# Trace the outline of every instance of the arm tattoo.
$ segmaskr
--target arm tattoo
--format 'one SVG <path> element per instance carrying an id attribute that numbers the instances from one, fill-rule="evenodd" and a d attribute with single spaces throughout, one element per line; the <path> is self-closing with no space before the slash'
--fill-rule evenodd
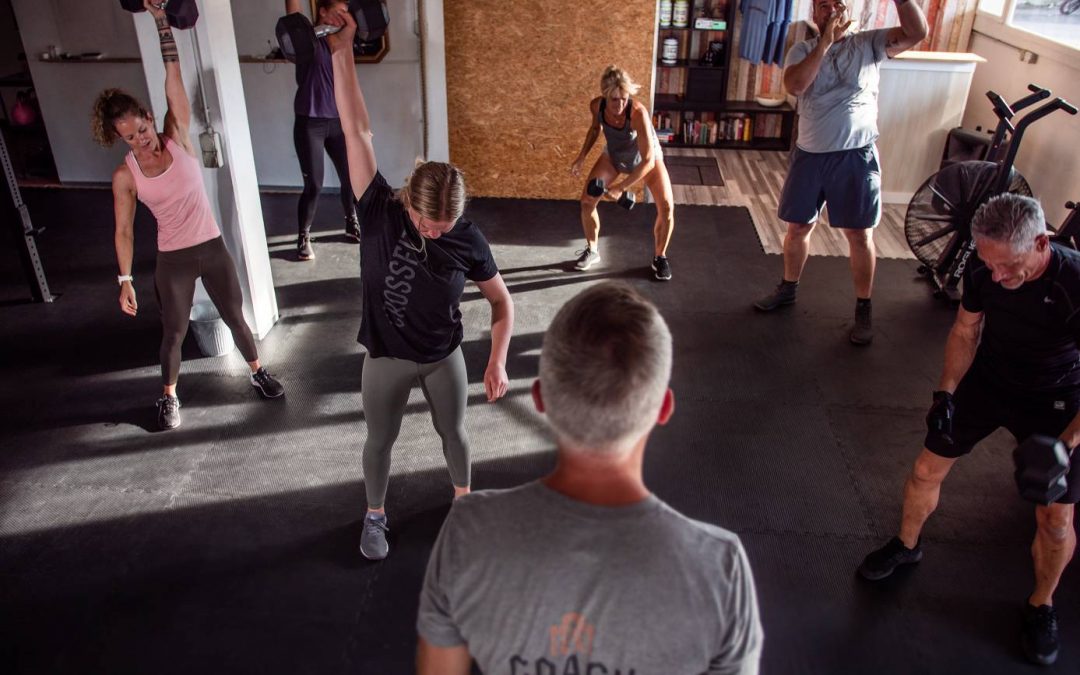
<path id="1" fill-rule="evenodd" d="M 178 62 L 178 54 L 176 42 L 171 29 L 166 20 L 163 18 L 156 20 L 160 43 L 162 58 L 165 63 Z"/>

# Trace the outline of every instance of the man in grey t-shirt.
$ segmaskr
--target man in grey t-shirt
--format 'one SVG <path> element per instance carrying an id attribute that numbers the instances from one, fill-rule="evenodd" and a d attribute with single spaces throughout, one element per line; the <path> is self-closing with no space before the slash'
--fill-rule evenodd
<path id="1" fill-rule="evenodd" d="M 788 224 L 783 248 L 785 272 L 774 292 L 754 303 L 758 310 L 769 311 L 795 302 L 798 283 L 809 253 L 809 240 L 823 204 L 828 203 L 830 226 L 842 229 L 848 241 L 856 299 L 855 324 L 849 335 L 851 342 L 864 346 L 873 340 L 870 299 L 876 260 L 872 233 L 880 218 L 880 173 L 876 148 L 879 63 L 916 45 L 927 36 L 927 23 L 922 11 L 914 0 L 895 0 L 900 27 L 848 33 L 851 23 L 844 0 L 813 0 L 813 19 L 820 36 L 794 45 L 787 55 L 783 79 L 786 90 L 798 97 L 799 123 L 797 145 L 790 155 L 789 170 L 779 202 L 778 217 Z"/>
<path id="2" fill-rule="evenodd" d="M 559 673 L 645 675 L 757 674 L 763 639 L 752 575 L 744 550 L 736 534 L 685 517 L 651 494 L 641 479 L 645 444 L 654 426 L 668 422 L 675 405 L 669 385 L 672 357 L 671 336 L 657 309 L 625 284 L 603 283 L 582 292 L 560 310 L 546 333 L 533 397 L 538 409 L 547 415 L 558 442 L 557 466 L 549 476 L 515 489 L 474 493 L 455 501 L 432 552 L 420 600 L 418 670 L 423 675 L 467 675 L 473 658 L 486 675 L 538 675 Z"/>

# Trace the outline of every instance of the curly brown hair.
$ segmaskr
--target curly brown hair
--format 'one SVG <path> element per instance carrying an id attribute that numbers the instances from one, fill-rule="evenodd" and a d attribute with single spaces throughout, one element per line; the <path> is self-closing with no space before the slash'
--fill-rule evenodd
<path id="1" fill-rule="evenodd" d="M 101 92 L 96 99 L 93 106 L 91 116 L 91 130 L 93 138 L 98 144 L 104 147 L 111 147 L 118 137 L 115 128 L 115 122 L 128 115 L 139 116 L 149 119 L 151 115 L 145 106 L 137 99 L 121 89 L 111 88 Z"/>

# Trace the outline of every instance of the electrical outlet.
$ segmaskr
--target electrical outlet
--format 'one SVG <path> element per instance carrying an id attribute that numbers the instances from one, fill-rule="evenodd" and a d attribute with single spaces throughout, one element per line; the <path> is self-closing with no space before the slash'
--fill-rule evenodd
<path id="1" fill-rule="evenodd" d="M 1025 49 L 1019 49 L 1019 61 L 1030 64 L 1034 64 L 1038 62 L 1038 54 Z"/>
<path id="2" fill-rule="evenodd" d="M 205 167 L 214 169 L 223 167 L 223 154 L 221 144 L 221 138 L 219 133 L 212 129 L 208 129 L 200 134 L 199 138 L 203 159 L 203 163 Z"/>

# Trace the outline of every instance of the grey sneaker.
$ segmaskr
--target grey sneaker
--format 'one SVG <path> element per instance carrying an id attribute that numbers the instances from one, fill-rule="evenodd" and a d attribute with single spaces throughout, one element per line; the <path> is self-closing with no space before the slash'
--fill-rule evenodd
<path id="1" fill-rule="evenodd" d="M 766 312 L 774 310 L 782 306 L 794 304 L 797 298 L 798 281 L 790 282 L 785 280 L 781 280 L 772 293 L 760 299 L 754 303 L 754 307 L 759 311 Z"/>
<path id="2" fill-rule="evenodd" d="M 160 430 L 171 430 L 181 425 L 181 417 L 179 412 L 180 402 L 177 396 L 173 396 L 165 395 L 158 399 L 157 403 L 158 409 L 158 422 Z"/>
<path id="3" fill-rule="evenodd" d="M 314 260 L 315 255 L 311 245 L 309 236 L 303 234 L 299 236 L 297 244 L 297 256 L 299 260 L 304 261 Z"/>
<path id="4" fill-rule="evenodd" d="M 280 397 L 284 395 L 284 389 L 280 382 L 268 373 L 264 367 L 260 367 L 257 371 L 251 374 L 250 379 L 252 386 L 257 389 L 262 397 L 268 399 L 272 399 Z"/>
<path id="5" fill-rule="evenodd" d="M 576 270 L 583 271 L 588 269 L 597 263 L 601 260 L 599 253 L 588 247 L 585 249 L 574 254 L 578 256 L 574 266 Z"/>
<path id="6" fill-rule="evenodd" d="M 388 530 L 386 515 L 369 512 L 365 516 L 360 545 L 360 553 L 369 560 L 382 560 L 388 555 L 388 543 L 386 537 Z"/>
<path id="7" fill-rule="evenodd" d="M 652 266 L 656 280 L 666 281 L 672 279 L 672 274 L 669 261 L 665 256 L 658 256 L 653 259 Z"/>
<path id="8" fill-rule="evenodd" d="M 882 547 L 867 555 L 857 570 L 860 576 L 868 580 L 875 581 L 889 577 L 898 566 L 918 563 L 922 558 L 922 551 L 919 543 L 912 549 L 908 549 L 898 537 L 894 537 Z"/>
<path id="9" fill-rule="evenodd" d="M 345 223 L 345 236 L 356 243 L 360 243 L 360 233 L 357 215 L 353 214 L 346 218 Z"/>
<path id="10" fill-rule="evenodd" d="M 872 316 L 871 304 L 868 302 L 857 302 L 855 317 L 855 323 L 849 335 L 850 340 L 853 344 L 860 345 L 867 345 L 871 344 L 873 337 L 871 314 Z"/>

